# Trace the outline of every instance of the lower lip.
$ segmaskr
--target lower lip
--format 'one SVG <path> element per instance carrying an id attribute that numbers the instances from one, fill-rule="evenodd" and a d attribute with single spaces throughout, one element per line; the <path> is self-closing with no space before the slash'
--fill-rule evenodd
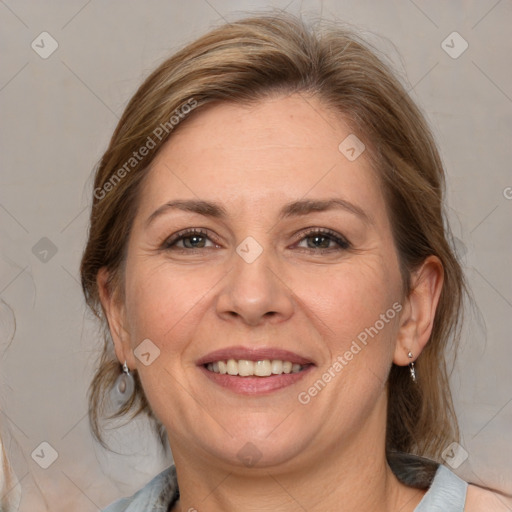
<path id="1" fill-rule="evenodd" d="M 266 377 L 243 377 L 217 373 L 211 371 L 202 366 L 198 367 L 203 371 L 207 378 L 219 385 L 236 393 L 248 395 L 265 395 L 292 385 L 300 380 L 313 369 L 314 365 L 310 364 L 305 367 L 302 371 L 295 373 L 273 375 Z"/>

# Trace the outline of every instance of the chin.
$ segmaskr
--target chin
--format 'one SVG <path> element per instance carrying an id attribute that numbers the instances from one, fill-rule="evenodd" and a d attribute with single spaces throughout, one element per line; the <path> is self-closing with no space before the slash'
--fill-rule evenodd
<path id="1" fill-rule="evenodd" d="M 195 440 L 194 445 L 199 445 L 215 459 L 217 465 L 219 461 L 228 469 L 234 467 L 254 470 L 283 466 L 301 455 L 309 443 L 303 431 L 301 439 L 301 433 L 285 428 L 279 431 L 278 423 L 272 422 L 272 429 L 268 424 L 263 428 L 244 428 L 243 424 L 238 426 L 236 435 L 232 438 L 225 432 L 221 439 L 202 436 L 201 441 Z"/>

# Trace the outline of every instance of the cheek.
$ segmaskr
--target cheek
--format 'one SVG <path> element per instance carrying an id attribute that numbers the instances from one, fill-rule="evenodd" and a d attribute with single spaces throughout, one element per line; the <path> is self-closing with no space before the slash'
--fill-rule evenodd
<path id="1" fill-rule="evenodd" d="M 302 286 L 296 295 L 307 298 L 306 303 L 317 329 L 321 333 L 326 357 L 322 359 L 322 381 L 331 383 L 322 400 L 331 403 L 330 410 L 339 422 L 345 422 L 346 410 L 359 411 L 373 404 L 383 390 L 392 361 L 399 324 L 399 313 L 401 309 L 401 287 L 398 266 L 389 265 L 389 259 L 369 255 L 341 266 L 336 272 L 326 271 L 325 275 L 310 276 L 302 281 Z M 303 390 L 316 393 L 314 378 Z"/>
<path id="2" fill-rule="evenodd" d="M 298 397 L 300 404 L 309 403 L 310 410 L 326 417 L 326 424 L 333 426 L 333 431 L 357 429 L 371 413 L 384 392 L 392 361 L 399 322 L 400 302 L 400 284 L 398 272 L 382 266 L 380 258 L 367 257 L 365 262 L 352 263 L 339 268 L 337 272 L 326 272 L 325 276 L 316 275 L 305 279 L 297 295 L 307 298 L 306 304 L 317 331 L 321 331 L 322 339 L 318 346 L 324 345 L 324 355 L 319 372 L 304 382 Z"/>
<path id="3" fill-rule="evenodd" d="M 142 340 L 148 338 L 161 348 L 165 347 L 166 351 L 177 351 L 185 341 L 185 334 L 196 325 L 194 318 L 196 311 L 200 311 L 203 301 L 208 300 L 208 292 L 214 289 L 221 276 L 219 272 L 202 270 L 192 271 L 188 269 L 171 268 L 165 262 L 155 265 L 141 260 L 136 261 L 128 262 L 127 266 L 126 295 L 127 315 L 132 346 L 133 348 Z M 172 338 L 173 343 L 165 343 Z"/>
<path id="4" fill-rule="evenodd" d="M 381 314 L 385 314 L 392 306 L 396 302 L 400 300 L 400 277 L 397 268 L 387 268 L 381 264 L 381 258 L 370 256 L 364 260 L 347 262 L 335 270 L 327 269 L 322 273 L 305 276 L 295 282 L 294 289 L 298 295 L 324 326 L 324 331 L 328 338 L 335 339 L 345 342 L 348 337 L 353 337 L 379 320 Z"/>

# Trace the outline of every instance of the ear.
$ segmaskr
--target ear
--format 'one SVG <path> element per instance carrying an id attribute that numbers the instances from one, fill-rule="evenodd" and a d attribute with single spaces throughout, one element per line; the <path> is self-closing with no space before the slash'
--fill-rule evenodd
<path id="1" fill-rule="evenodd" d="M 97 283 L 100 300 L 108 322 L 109 328 L 114 345 L 116 356 L 122 365 L 126 360 L 129 368 L 135 368 L 135 364 L 131 347 L 129 332 L 127 328 L 126 315 L 126 309 L 119 296 L 112 288 L 109 282 L 109 273 L 104 266 L 98 271 L 97 278 Z"/>
<path id="2" fill-rule="evenodd" d="M 396 365 L 405 366 L 416 360 L 429 340 L 432 331 L 435 315 L 441 292 L 444 278 L 444 272 L 442 264 L 438 257 L 432 255 L 426 258 L 421 267 L 411 274 L 411 283 L 409 296 L 405 300 L 404 307 L 402 312 L 393 361 Z M 412 353 L 412 359 L 408 357 L 408 352 Z"/>

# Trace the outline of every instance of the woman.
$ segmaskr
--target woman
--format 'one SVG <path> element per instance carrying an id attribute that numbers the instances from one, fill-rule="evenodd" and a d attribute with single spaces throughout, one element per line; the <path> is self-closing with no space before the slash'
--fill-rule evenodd
<path id="1" fill-rule="evenodd" d="M 81 267 L 83 288 L 89 305 L 108 323 L 110 333 L 90 394 L 91 424 L 101 441 L 100 421 L 107 408 L 117 407 L 116 415 L 147 413 L 168 438 L 175 464 L 133 497 L 113 504 L 107 511 L 296 511 L 426 511 L 487 510 L 502 503 L 489 492 L 467 484 L 438 463 L 441 452 L 457 439 L 457 426 L 448 385 L 444 350 L 456 341 L 464 281 L 443 223 L 443 167 L 423 117 L 377 54 L 350 32 L 334 27 L 316 32 L 289 15 L 253 17 L 216 29 L 168 59 L 145 81 L 127 106 L 96 173 L 90 232 Z"/>

